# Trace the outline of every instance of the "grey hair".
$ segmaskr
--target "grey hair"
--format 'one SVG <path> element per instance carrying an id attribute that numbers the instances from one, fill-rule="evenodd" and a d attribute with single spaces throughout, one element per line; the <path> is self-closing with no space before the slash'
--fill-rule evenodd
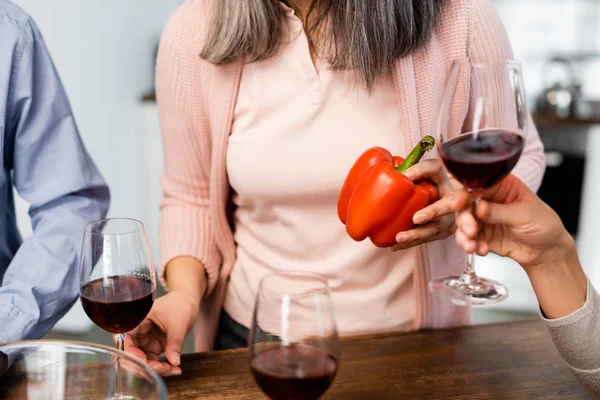
<path id="1" fill-rule="evenodd" d="M 354 72 L 355 80 L 371 91 L 377 78 L 387 72 L 392 64 L 428 42 L 441 17 L 444 0 L 313 0 L 305 20 L 307 33 L 311 50 L 321 52 L 327 51 L 332 70 L 350 70 Z M 278 50 L 287 27 L 284 17 L 285 13 L 278 0 L 217 0 L 213 2 L 212 16 L 208 31 L 207 40 L 201 54 L 202 58 L 215 64 L 222 65 L 238 61 L 253 62 L 266 59 L 274 55 Z M 293 8 L 292 0 L 283 0 L 285 4 Z"/>

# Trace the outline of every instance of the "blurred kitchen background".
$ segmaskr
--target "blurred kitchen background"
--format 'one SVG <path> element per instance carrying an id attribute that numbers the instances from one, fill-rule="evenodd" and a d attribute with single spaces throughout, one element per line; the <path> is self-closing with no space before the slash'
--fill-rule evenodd
<path id="1" fill-rule="evenodd" d="M 158 239 L 159 204 L 161 197 L 159 179 L 162 169 L 162 148 L 153 88 L 154 58 L 162 27 L 182 0 L 113 0 L 93 1 L 71 0 L 15 0 L 34 17 L 44 35 L 70 98 L 81 133 L 88 149 L 111 187 L 112 197 L 110 216 L 126 216 L 141 219 L 146 225 L 155 260 L 159 260 Z M 523 63 L 529 102 L 546 148 L 548 169 L 539 195 L 558 212 L 567 228 L 576 239 L 584 267 L 596 288 L 600 285 L 600 239 L 597 228 L 600 224 L 599 200 L 600 196 L 600 46 L 600 0 L 493 0 L 510 36 L 516 58 Z M 474 310 L 474 322 L 479 323 L 528 317 L 538 312 L 535 297 L 520 266 L 494 255 L 477 260 L 477 272 L 507 284 L 510 292 L 508 300 L 496 306 Z M 111 337 L 94 326 L 76 302 L 74 307 L 47 336 L 109 344 Z M 19 223 L 24 237 L 31 233 L 26 204 L 18 199 Z M 193 351 L 188 339 L 184 351 Z"/>

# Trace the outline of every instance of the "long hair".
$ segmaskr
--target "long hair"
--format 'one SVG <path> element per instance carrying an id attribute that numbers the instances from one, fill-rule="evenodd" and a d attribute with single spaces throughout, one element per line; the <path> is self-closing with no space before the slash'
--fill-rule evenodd
<path id="1" fill-rule="evenodd" d="M 355 81 L 363 84 L 368 90 L 372 92 L 375 80 L 386 72 L 393 63 L 428 42 L 441 17 L 444 0 L 313 0 L 305 20 L 307 35 L 312 51 L 327 52 L 332 70 L 349 70 L 354 72 Z M 222 65 L 242 60 L 249 62 L 264 60 L 274 55 L 278 50 L 287 27 L 280 0 L 214 0 L 212 4 L 212 19 L 208 28 L 207 40 L 201 54 L 202 58 L 215 64 Z M 290 0 L 283 0 L 285 4 L 293 8 Z"/>

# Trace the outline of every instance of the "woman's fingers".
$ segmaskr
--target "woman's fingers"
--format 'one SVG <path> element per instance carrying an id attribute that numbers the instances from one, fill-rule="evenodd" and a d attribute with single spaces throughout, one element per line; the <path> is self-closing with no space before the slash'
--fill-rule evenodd
<path id="1" fill-rule="evenodd" d="M 478 255 L 483 256 L 487 255 L 490 251 L 489 243 L 481 238 L 487 236 L 484 234 L 480 234 L 476 229 L 474 234 L 469 228 L 469 232 L 465 232 L 464 225 L 460 223 L 461 217 L 473 219 L 472 215 L 465 215 L 461 215 L 457 220 L 456 241 L 459 247 L 467 253 L 475 253 Z"/>
<path id="2" fill-rule="evenodd" d="M 454 214 L 455 212 L 459 210 L 456 206 L 454 198 L 454 194 L 447 194 L 447 195 L 434 203 L 424 208 L 416 213 L 413 217 L 413 224 L 421 225 L 440 217 L 450 214 Z"/>
<path id="3" fill-rule="evenodd" d="M 137 327 L 139 336 L 144 336 L 150 333 L 154 326 L 155 326 L 151 319 L 146 319 Z"/>
<path id="4" fill-rule="evenodd" d="M 477 247 L 477 242 L 468 236 L 462 231 L 457 229 L 456 234 L 456 241 L 458 245 L 461 249 L 467 253 L 472 253 L 476 251 Z"/>
<path id="5" fill-rule="evenodd" d="M 413 180 L 428 179 L 435 183 L 440 197 L 443 197 L 447 194 L 453 192 L 453 188 L 451 184 L 440 160 L 434 159 L 430 159 L 419 162 L 407 170 L 404 174 L 409 178 Z"/>
<path id="6" fill-rule="evenodd" d="M 144 351 L 147 358 L 148 365 L 150 365 L 159 375 L 166 376 L 181 375 L 181 369 L 166 362 L 159 361 L 159 356 L 164 352 L 166 345 L 166 338 L 163 332 L 157 328 L 152 330 L 149 334 L 139 340 L 140 346 Z"/>
<path id="7" fill-rule="evenodd" d="M 398 243 L 392 247 L 393 251 L 401 250 L 416 246 L 424 243 L 447 238 L 454 232 L 455 228 L 453 216 L 447 216 L 438 218 L 426 224 L 410 230 L 400 233 L 395 237 Z"/>
<path id="8" fill-rule="evenodd" d="M 162 376 L 172 376 L 181 374 L 181 368 L 172 365 L 167 362 L 161 362 L 158 357 L 165 351 L 167 340 L 165 333 L 150 320 L 147 319 L 139 326 L 130 332 L 125 334 L 125 351 L 146 361 L 150 367 Z"/>
<path id="9" fill-rule="evenodd" d="M 456 219 L 457 230 L 462 232 L 470 239 L 474 239 L 477 235 L 479 231 L 479 226 L 471 212 L 465 210 L 458 213 Z"/>
<path id="10" fill-rule="evenodd" d="M 169 364 L 165 362 L 155 361 L 151 361 L 147 363 L 151 368 L 155 370 L 159 375 L 164 376 L 170 376 L 174 375 L 172 370 L 172 366 Z M 180 371 L 179 374 L 181 373 Z"/>
<path id="11" fill-rule="evenodd" d="M 453 208 L 459 210 L 464 210 L 470 208 L 471 202 L 471 198 L 468 192 L 464 190 L 461 190 L 454 193 L 453 200 L 454 201 Z"/>
<path id="12" fill-rule="evenodd" d="M 477 218 L 486 223 L 492 225 L 503 225 L 512 226 L 523 218 L 519 214 L 514 212 L 510 206 L 502 204 L 490 203 L 481 199 L 477 205 L 476 210 Z"/>
<path id="13" fill-rule="evenodd" d="M 482 240 L 480 240 L 476 243 L 478 244 L 476 254 L 480 256 L 485 256 L 490 252 L 490 248 L 488 243 Z"/>

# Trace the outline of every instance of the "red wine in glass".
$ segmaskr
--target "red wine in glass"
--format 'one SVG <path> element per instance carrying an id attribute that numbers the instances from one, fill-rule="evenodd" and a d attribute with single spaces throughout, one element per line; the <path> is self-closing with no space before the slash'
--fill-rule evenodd
<path id="1" fill-rule="evenodd" d="M 337 359 L 325 351 L 307 346 L 293 344 L 288 346 L 280 345 L 257 353 L 251 360 L 250 365 L 252 373 L 258 385 L 268 397 L 274 400 L 315 400 L 325 393 L 331 384 L 337 372 Z"/>
<path id="2" fill-rule="evenodd" d="M 85 312 L 95 324 L 106 331 L 115 334 L 125 333 L 133 329 L 142 322 L 149 312 L 153 303 L 153 290 L 152 281 L 148 278 L 129 276 L 108 276 L 108 277 L 96 279 L 86 283 L 81 289 L 81 301 Z"/>
<path id="3" fill-rule="evenodd" d="M 506 130 L 496 129 L 488 129 L 475 133 L 463 134 L 441 145 L 441 157 L 448 171 L 466 187 L 473 190 L 492 187 L 508 175 L 518 161 L 523 149 L 523 137 L 517 133 Z"/>

